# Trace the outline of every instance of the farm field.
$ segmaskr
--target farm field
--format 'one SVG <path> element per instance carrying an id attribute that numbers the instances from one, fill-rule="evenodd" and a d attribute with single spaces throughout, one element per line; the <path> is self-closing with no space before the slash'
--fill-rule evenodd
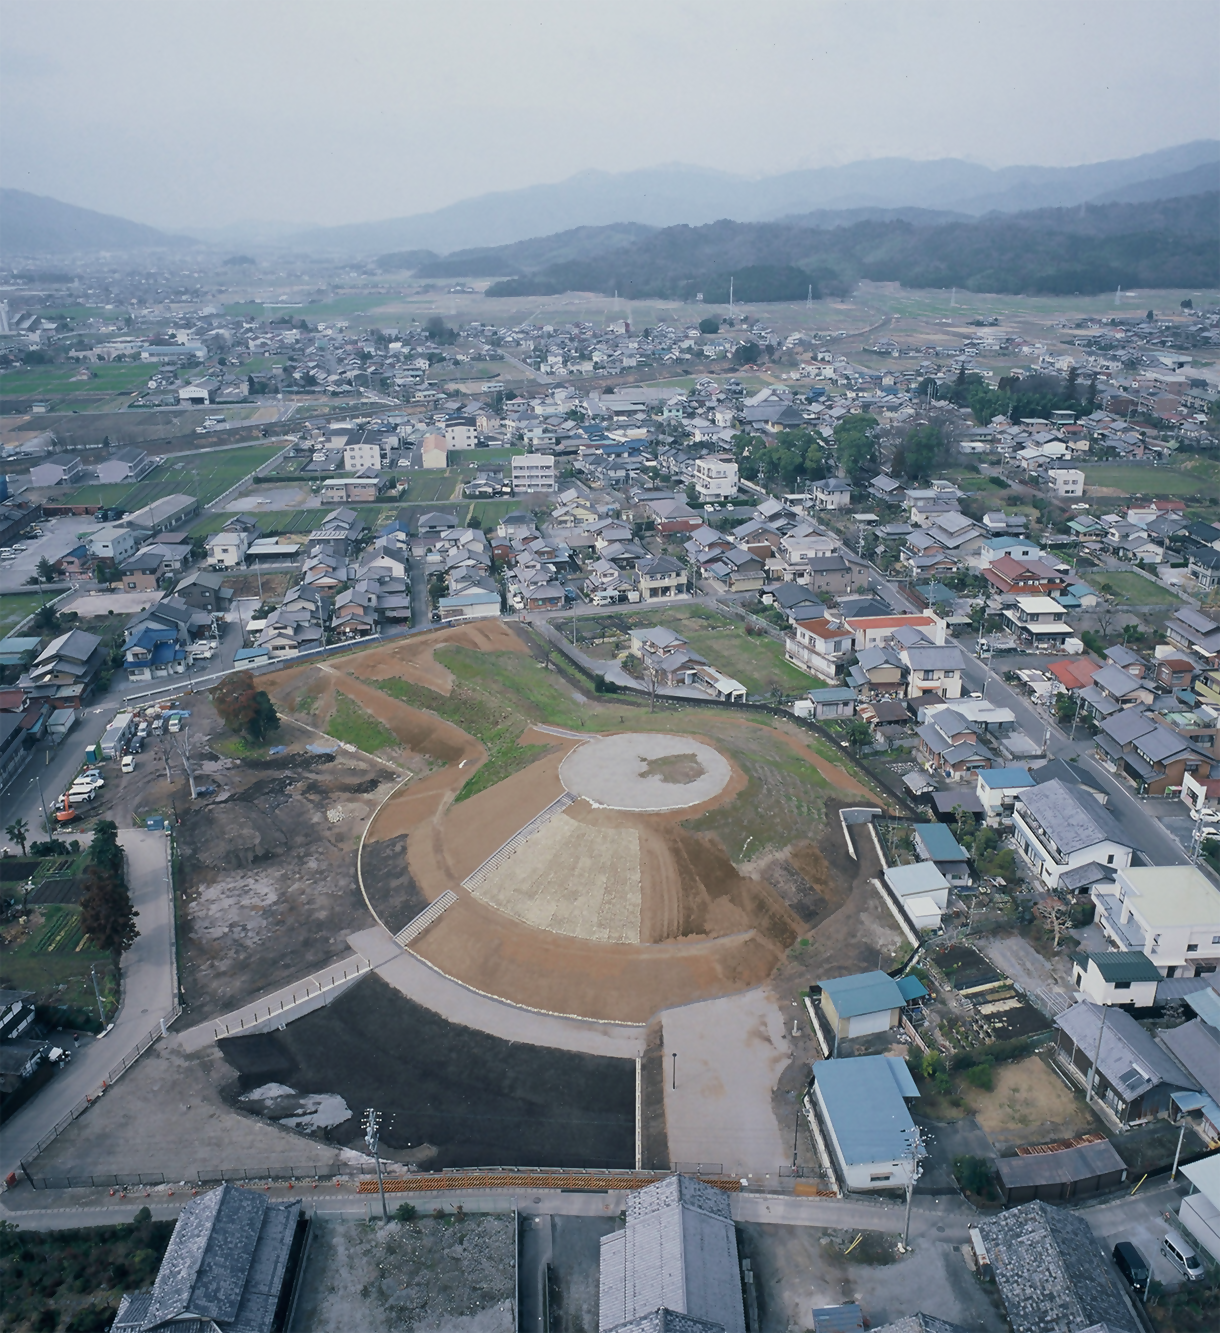
<path id="1" fill-rule="evenodd" d="M 330 509 L 299 509 L 253 513 L 263 536 L 277 533 L 313 531 L 321 522 Z M 234 512 L 223 511 L 205 515 L 192 525 L 189 531 L 192 536 L 207 536 L 220 531 L 233 516 Z"/>
<path id="2" fill-rule="evenodd" d="M 36 611 L 44 599 L 38 592 L 32 592 L 28 594 L 16 594 L 0 597 L 0 637 L 4 637 L 27 616 Z"/>
<path id="3" fill-rule="evenodd" d="M 56 496 L 57 501 L 64 503 L 100 505 L 105 507 L 120 506 L 130 511 L 170 494 L 183 493 L 197 496 L 202 507 L 209 504 L 231 487 L 282 450 L 283 445 L 246 445 L 199 455 L 170 456 L 142 481 L 133 484 L 89 485 L 73 489 Z"/>
<path id="4" fill-rule="evenodd" d="M 438 472 L 413 472 L 410 477 L 407 495 L 407 502 L 424 503 L 450 500 L 459 489 L 459 479 L 448 471 Z"/>
<path id="5" fill-rule="evenodd" d="M 53 366 L 24 368 L 0 374 L 0 397 L 22 397 L 36 395 L 59 397 L 80 394 L 90 395 L 128 393 L 145 387 L 156 367 L 144 364 L 111 363 L 91 366 L 89 379 L 75 379 L 81 369 L 77 366 Z"/>
<path id="6" fill-rule="evenodd" d="M 109 1008 L 113 995 L 113 979 L 109 955 L 90 946 L 81 933 L 79 908 L 63 903 L 29 909 L 25 927 L 18 923 L 5 927 L 5 945 L 0 951 L 0 985 L 17 989 L 34 991 L 36 1005 L 61 1007 L 70 1011 L 74 1022 L 97 1026 L 96 1000 L 90 975 L 91 967 L 96 966 L 99 985 Z"/>
<path id="7" fill-rule="evenodd" d="M 1153 466 L 1117 463 L 1090 465 L 1084 468 L 1086 497 L 1097 487 L 1114 492 L 1116 496 L 1140 496 L 1156 498 L 1178 498 L 1197 496 L 1213 501 L 1220 499 L 1220 465 L 1207 460 L 1193 459 L 1187 462 Z"/>

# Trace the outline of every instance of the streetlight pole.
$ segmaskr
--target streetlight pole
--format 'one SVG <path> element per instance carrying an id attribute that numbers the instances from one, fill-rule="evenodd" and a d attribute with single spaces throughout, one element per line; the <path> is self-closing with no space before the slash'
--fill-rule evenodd
<path id="1" fill-rule="evenodd" d="M 671 1086 L 672 1090 L 676 1090 L 676 1070 L 677 1052 L 672 1052 L 672 1082 Z"/>
<path id="2" fill-rule="evenodd" d="M 102 1001 L 96 975 L 96 966 L 94 963 L 91 967 L 91 977 L 98 1007 L 99 1017 L 99 1021 L 104 1028 L 105 1020 Z"/>
<path id="3" fill-rule="evenodd" d="M 47 812 L 39 778 L 36 774 L 32 780 L 37 787 L 44 821 L 44 829 L 47 837 L 51 837 L 53 832 L 51 828 L 49 817 Z"/>

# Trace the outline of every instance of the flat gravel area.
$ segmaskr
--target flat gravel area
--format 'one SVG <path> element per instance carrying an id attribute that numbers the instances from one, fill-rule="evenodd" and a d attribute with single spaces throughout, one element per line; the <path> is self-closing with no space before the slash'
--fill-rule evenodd
<path id="1" fill-rule="evenodd" d="M 596 739 L 569 754 L 560 766 L 559 775 L 566 789 L 588 800 L 592 805 L 631 811 L 664 811 L 691 807 L 711 799 L 723 790 L 732 776 L 729 763 L 713 748 L 684 735 L 629 733 Z"/>

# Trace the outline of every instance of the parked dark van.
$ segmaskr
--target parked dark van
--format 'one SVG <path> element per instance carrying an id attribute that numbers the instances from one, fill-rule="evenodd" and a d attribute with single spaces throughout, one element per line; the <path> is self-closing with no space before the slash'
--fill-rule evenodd
<path id="1" fill-rule="evenodd" d="M 1134 1245 L 1126 1241 L 1120 1241 L 1114 1246 L 1112 1258 L 1115 1264 L 1134 1292 L 1142 1297 L 1146 1296 L 1149 1281 L 1151 1274 L 1149 1265 Z"/>

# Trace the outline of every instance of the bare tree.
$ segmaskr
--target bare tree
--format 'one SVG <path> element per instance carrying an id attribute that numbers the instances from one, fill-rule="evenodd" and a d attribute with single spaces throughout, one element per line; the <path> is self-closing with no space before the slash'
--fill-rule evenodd
<path id="1" fill-rule="evenodd" d="M 1058 950 L 1070 927 L 1070 906 L 1063 900 L 1052 895 L 1048 895 L 1038 903 L 1036 910 L 1053 937 L 1053 949 Z"/>

